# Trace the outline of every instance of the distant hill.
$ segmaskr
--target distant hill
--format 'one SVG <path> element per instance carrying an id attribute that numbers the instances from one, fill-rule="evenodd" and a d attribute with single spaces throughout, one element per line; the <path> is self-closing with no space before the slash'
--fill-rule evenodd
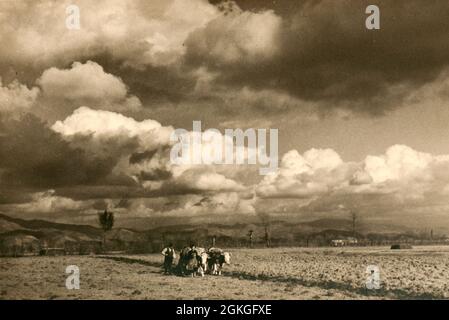
<path id="1" fill-rule="evenodd" d="M 343 230 L 351 228 L 351 221 L 346 219 L 330 218 L 320 218 L 322 219 L 312 220 L 314 221 L 304 222 L 303 224 L 314 228 L 325 229 L 331 228 L 335 229 L 339 229 Z"/>
<path id="2" fill-rule="evenodd" d="M 143 238 L 163 238 L 163 235 L 180 234 L 202 234 L 240 238 L 245 238 L 249 230 L 253 230 L 255 237 L 264 235 L 265 231 L 265 225 L 257 221 L 252 222 L 228 224 L 212 223 L 198 224 L 188 223 L 155 227 L 144 230 L 135 230 L 131 228 L 115 228 L 108 233 L 108 239 L 120 239 L 124 241 L 136 241 Z M 0 235 L 13 232 L 17 233 L 32 234 L 37 232 L 41 234 L 59 234 L 78 235 L 74 238 L 81 237 L 92 240 L 101 240 L 103 233 L 100 228 L 89 225 L 68 224 L 51 222 L 44 220 L 27 220 L 10 217 L 0 213 Z M 299 222 L 291 222 L 279 220 L 274 220 L 269 223 L 270 234 L 277 239 L 290 234 L 310 234 L 320 232 L 327 229 L 331 229 L 345 231 L 351 230 L 351 221 L 346 219 L 332 218 L 324 218 L 311 221 Z M 358 227 L 360 232 L 395 232 L 399 233 L 403 230 L 389 226 L 384 226 L 379 224 L 366 226 L 361 223 Z"/>
<path id="3" fill-rule="evenodd" d="M 88 251 L 100 250 L 103 237 L 103 231 L 99 228 L 87 225 L 64 224 L 51 222 L 43 220 L 27 220 L 15 218 L 0 214 L 0 250 L 3 252 L 11 252 L 10 246 L 17 246 L 18 240 L 29 237 L 37 239 L 39 247 L 48 247 L 59 248 L 79 246 L 85 246 L 89 243 L 91 247 Z M 107 240 L 112 243 L 116 242 L 123 243 L 139 241 L 143 241 L 144 238 L 141 233 L 121 228 L 118 228 L 111 231 L 107 234 Z"/>
<path id="4" fill-rule="evenodd" d="M 166 242 L 173 242 L 177 248 L 185 246 L 192 242 L 202 246 L 211 246 L 214 238 L 216 246 L 248 246 L 248 232 L 252 230 L 255 245 L 264 246 L 266 239 L 266 229 L 273 245 L 283 246 L 304 245 L 328 245 L 332 239 L 348 237 L 352 236 L 351 221 L 347 219 L 333 218 L 323 218 L 310 221 L 296 222 L 277 220 L 273 220 L 267 225 L 257 220 L 223 224 L 219 223 L 192 223 L 176 224 L 154 227 L 143 230 L 135 230 L 131 228 L 115 227 L 106 234 L 106 249 L 115 251 L 140 252 L 152 252 L 160 250 Z M 102 250 L 103 231 L 99 228 L 89 225 L 85 225 L 58 223 L 42 220 L 27 220 L 15 218 L 0 214 L 0 250 L 11 252 L 11 247 L 25 242 L 29 243 L 33 239 L 33 248 L 43 245 L 56 248 L 72 247 L 71 252 L 80 251 L 79 247 L 88 244 L 92 247 L 86 250 L 95 251 Z M 384 239 L 393 239 L 407 237 L 414 239 L 419 236 L 411 234 L 410 230 L 394 226 L 370 223 L 358 223 L 356 237 L 360 239 L 370 239 L 369 241 Z"/>
<path id="5" fill-rule="evenodd" d="M 79 232 L 87 234 L 94 236 L 101 232 L 99 229 L 92 226 L 86 225 L 64 224 L 60 223 L 56 223 L 44 220 L 27 220 L 16 218 L 10 217 L 4 214 L 0 214 L 0 234 L 7 231 L 22 230 L 27 230 L 52 229 L 64 231 L 72 231 Z"/>

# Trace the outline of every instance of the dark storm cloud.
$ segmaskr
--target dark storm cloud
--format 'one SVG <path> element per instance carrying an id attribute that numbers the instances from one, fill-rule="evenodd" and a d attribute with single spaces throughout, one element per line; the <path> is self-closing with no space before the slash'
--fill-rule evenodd
<path id="1" fill-rule="evenodd" d="M 96 7 L 88 2 L 80 4 L 84 13 L 85 29 L 75 35 L 58 28 L 49 30 L 36 41 L 34 51 L 27 44 L 29 30 L 39 30 L 43 25 L 38 23 L 44 15 L 39 6 L 18 9 L 6 5 L 5 11 L 17 15 L 8 27 L 15 31 L 15 38 L 10 34 L 2 37 L 10 42 L 4 45 L 0 61 L 0 73 L 5 85 L 16 78 L 30 87 L 35 85 L 35 80 L 49 67 L 68 69 L 75 60 L 84 63 L 89 60 L 97 62 L 106 72 L 120 77 L 129 88 L 129 95 L 136 95 L 142 102 L 145 112 L 123 111 L 127 116 L 134 112 L 138 120 L 150 115 L 159 120 L 171 120 L 175 125 L 182 124 L 182 119 L 167 112 L 183 110 L 184 118 L 204 117 L 229 119 L 234 117 L 231 103 L 227 103 L 225 95 L 245 87 L 255 90 L 276 90 L 299 99 L 301 103 L 292 104 L 289 109 L 301 108 L 302 103 L 312 102 L 318 111 L 342 108 L 378 115 L 401 104 L 403 96 L 425 83 L 432 81 L 449 62 L 449 4 L 443 0 L 426 2 L 421 0 L 376 1 L 344 1 L 236 0 L 238 7 L 229 2 L 224 6 L 221 1 L 212 0 L 209 6 L 206 1 L 193 1 L 201 10 L 194 13 L 199 19 L 185 19 L 186 26 L 178 26 L 179 16 L 167 14 L 172 5 L 177 8 L 174 12 L 187 12 L 191 8 L 183 2 L 136 2 L 130 8 L 116 3 L 117 16 L 122 18 L 116 27 L 121 32 L 104 38 L 99 24 L 108 26 L 109 18 L 101 3 Z M 381 30 L 369 30 L 365 29 L 366 7 L 373 4 L 378 5 L 381 12 Z M 196 91 L 200 66 L 213 74 L 208 90 Z M 243 101 L 238 113 L 258 112 L 260 117 L 268 114 L 266 107 L 256 108 Z M 59 19 L 60 8 L 54 4 L 49 19 Z M 28 25 L 20 23 L 22 17 L 38 17 Z M 168 44 L 154 37 L 158 34 L 174 43 Z M 222 16 L 212 11 L 213 5 L 221 8 Z M 41 117 L 51 116 L 52 111 L 45 109 Z M 66 41 L 64 35 L 76 36 L 74 41 Z M 61 118 L 60 103 L 53 107 Z M 24 53 L 19 55 L 9 54 L 10 50 Z M 91 42 L 90 33 L 96 35 L 95 42 Z M 152 51 L 161 46 L 160 53 Z M 100 17 L 93 15 L 96 10 Z"/>
<path id="2" fill-rule="evenodd" d="M 146 150 L 148 151 L 140 152 L 136 152 L 130 155 L 129 162 L 131 164 L 135 164 L 143 161 L 144 160 L 148 160 L 150 159 L 156 154 L 157 150 Z"/>
<path id="3" fill-rule="evenodd" d="M 392 85 L 405 85 L 411 90 L 435 78 L 449 62 L 449 5 L 447 1 L 436 1 L 426 2 L 417 0 L 410 1 L 300 1 L 293 5 L 288 1 L 277 1 L 274 6 L 267 1 L 257 2 L 240 1 L 241 6 L 255 11 L 274 8 L 276 13 L 282 15 L 282 30 L 279 41 L 280 53 L 272 58 L 255 64 L 242 60 L 233 64 L 224 64 L 212 55 L 203 55 L 206 51 L 201 49 L 205 40 L 211 42 L 218 37 L 226 37 L 226 26 L 220 30 L 211 30 L 210 25 L 190 36 L 186 42 L 188 49 L 186 59 L 193 66 L 204 65 L 220 74 L 217 81 L 228 86 L 238 87 L 246 84 L 258 89 L 268 88 L 284 90 L 297 97 L 311 101 L 324 101 L 323 108 L 341 106 L 358 111 L 379 114 L 392 107 L 400 100 L 404 92 L 391 90 Z M 381 30 L 369 30 L 365 29 L 366 7 L 372 4 L 378 5 L 381 13 Z M 281 8 L 289 8 L 288 12 Z"/>
<path id="4" fill-rule="evenodd" d="M 116 160 L 109 156 L 99 157 L 88 154 L 82 149 L 72 147 L 57 134 L 48 128 L 45 123 L 32 115 L 28 114 L 19 120 L 11 120 L 2 122 L 0 141 L 0 152 L 1 184 L 12 186 L 25 186 L 39 188 L 50 188 L 60 186 L 83 184 L 93 184 L 107 177 L 115 164 Z"/>
<path id="5" fill-rule="evenodd" d="M 141 171 L 139 175 L 138 176 L 140 181 L 157 181 L 169 179 L 172 175 L 173 174 L 169 171 L 158 168 L 155 169 L 151 171 Z"/>
<path id="6" fill-rule="evenodd" d="M 138 141 L 137 137 L 118 136 L 110 137 L 103 137 L 100 139 L 95 139 L 90 135 L 75 134 L 67 140 L 70 140 L 70 146 L 82 149 L 86 151 L 86 153 L 93 154 L 101 158 L 108 158 L 118 160 L 121 156 L 131 154 L 138 154 L 133 152 L 138 148 Z"/>
<path id="7" fill-rule="evenodd" d="M 0 186 L 9 192 L 0 192 L 0 204 L 17 203 L 22 203 L 30 200 L 30 195 L 37 190 L 54 189 L 55 195 L 73 199 L 135 198 L 142 197 L 156 197 L 168 194 L 182 194 L 199 193 L 196 189 L 169 180 L 172 176 L 171 172 L 163 169 L 157 168 L 142 170 L 133 178 L 128 174 L 121 172 L 112 172 L 121 157 L 129 158 L 129 164 L 137 164 L 143 161 L 151 159 L 157 152 L 168 152 L 166 147 L 139 152 L 135 151 L 138 146 L 136 138 L 123 135 L 95 139 L 90 135 L 75 134 L 69 139 L 65 139 L 58 133 L 50 129 L 47 124 L 32 114 L 27 114 L 21 118 L 0 121 Z M 161 188 L 157 190 L 143 188 L 140 183 L 136 182 L 135 177 L 141 181 L 165 181 Z"/>
<path id="8" fill-rule="evenodd" d="M 141 186 L 111 185 L 95 185 L 75 186 L 61 187 L 56 190 L 56 195 L 70 198 L 76 200 L 101 199 L 120 199 L 124 198 L 128 199 L 143 198 L 150 198 L 165 197 L 173 195 L 187 195 L 200 194 L 204 193 L 204 190 L 199 190 L 182 185 L 178 185 L 172 181 L 164 183 L 164 184 L 161 188 L 152 190 L 143 188 Z"/>
<path id="9" fill-rule="evenodd" d="M 170 147 L 166 145 L 159 148 L 158 149 L 148 150 L 141 152 L 133 152 L 129 158 L 129 163 L 132 164 L 136 164 L 142 162 L 146 160 L 151 160 L 157 153 L 168 154 L 169 154 L 170 150 Z"/>
<path id="10" fill-rule="evenodd" d="M 25 190 L 21 188 L 8 188 L 10 189 L 1 188 L 4 190 L 0 190 L 0 205 L 8 204 L 25 203 L 31 201 L 32 199 L 31 195 L 27 192 L 29 190 Z"/>
<path id="11" fill-rule="evenodd" d="M 129 200 L 127 199 L 121 199 L 116 205 L 115 207 L 118 208 L 129 208 L 131 204 Z"/>

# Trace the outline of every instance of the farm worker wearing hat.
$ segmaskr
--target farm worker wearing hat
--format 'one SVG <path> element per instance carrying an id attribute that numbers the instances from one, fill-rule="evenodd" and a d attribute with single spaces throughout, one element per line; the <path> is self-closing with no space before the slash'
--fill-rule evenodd
<path id="1" fill-rule="evenodd" d="M 176 253 L 173 247 L 173 245 L 171 242 L 169 245 L 162 250 L 162 255 L 164 255 L 164 274 L 168 274 L 171 273 L 171 272 L 173 261 L 176 257 Z"/>

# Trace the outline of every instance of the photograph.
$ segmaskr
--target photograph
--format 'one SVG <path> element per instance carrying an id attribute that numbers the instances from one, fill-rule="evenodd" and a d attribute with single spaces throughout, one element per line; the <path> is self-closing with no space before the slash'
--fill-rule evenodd
<path id="1" fill-rule="evenodd" d="M 284 305 L 319 300 L 314 309 L 331 301 L 449 300 L 449 1 L 441 0 L 0 0 L 0 301 L 49 300 L 139 300 L 174 315 L 188 315 L 203 318 L 228 315 L 277 315 Z"/>

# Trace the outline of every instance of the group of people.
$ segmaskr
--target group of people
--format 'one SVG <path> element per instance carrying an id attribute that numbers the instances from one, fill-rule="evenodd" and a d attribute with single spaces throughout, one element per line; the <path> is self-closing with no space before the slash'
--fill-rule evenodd
<path id="1" fill-rule="evenodd" d="M 172 243 L 171 243 L 161 251 L 164 258 L 164 262 L 163 266 L 164 270 L 164 274 L 171 274 L 175 273 L 180 275 L 203 276 L 207 272 L 214 274 L 221 274 L 221 268 L 224 263 L 230 263 L 230 254 L 218 248 L 209 248 L 207 251 L 205 248 L 197 247 L 193 244 L 180 250 L 179 257 L 176 267 L 174 267 L 177 256 L 176 251 Z"/>

